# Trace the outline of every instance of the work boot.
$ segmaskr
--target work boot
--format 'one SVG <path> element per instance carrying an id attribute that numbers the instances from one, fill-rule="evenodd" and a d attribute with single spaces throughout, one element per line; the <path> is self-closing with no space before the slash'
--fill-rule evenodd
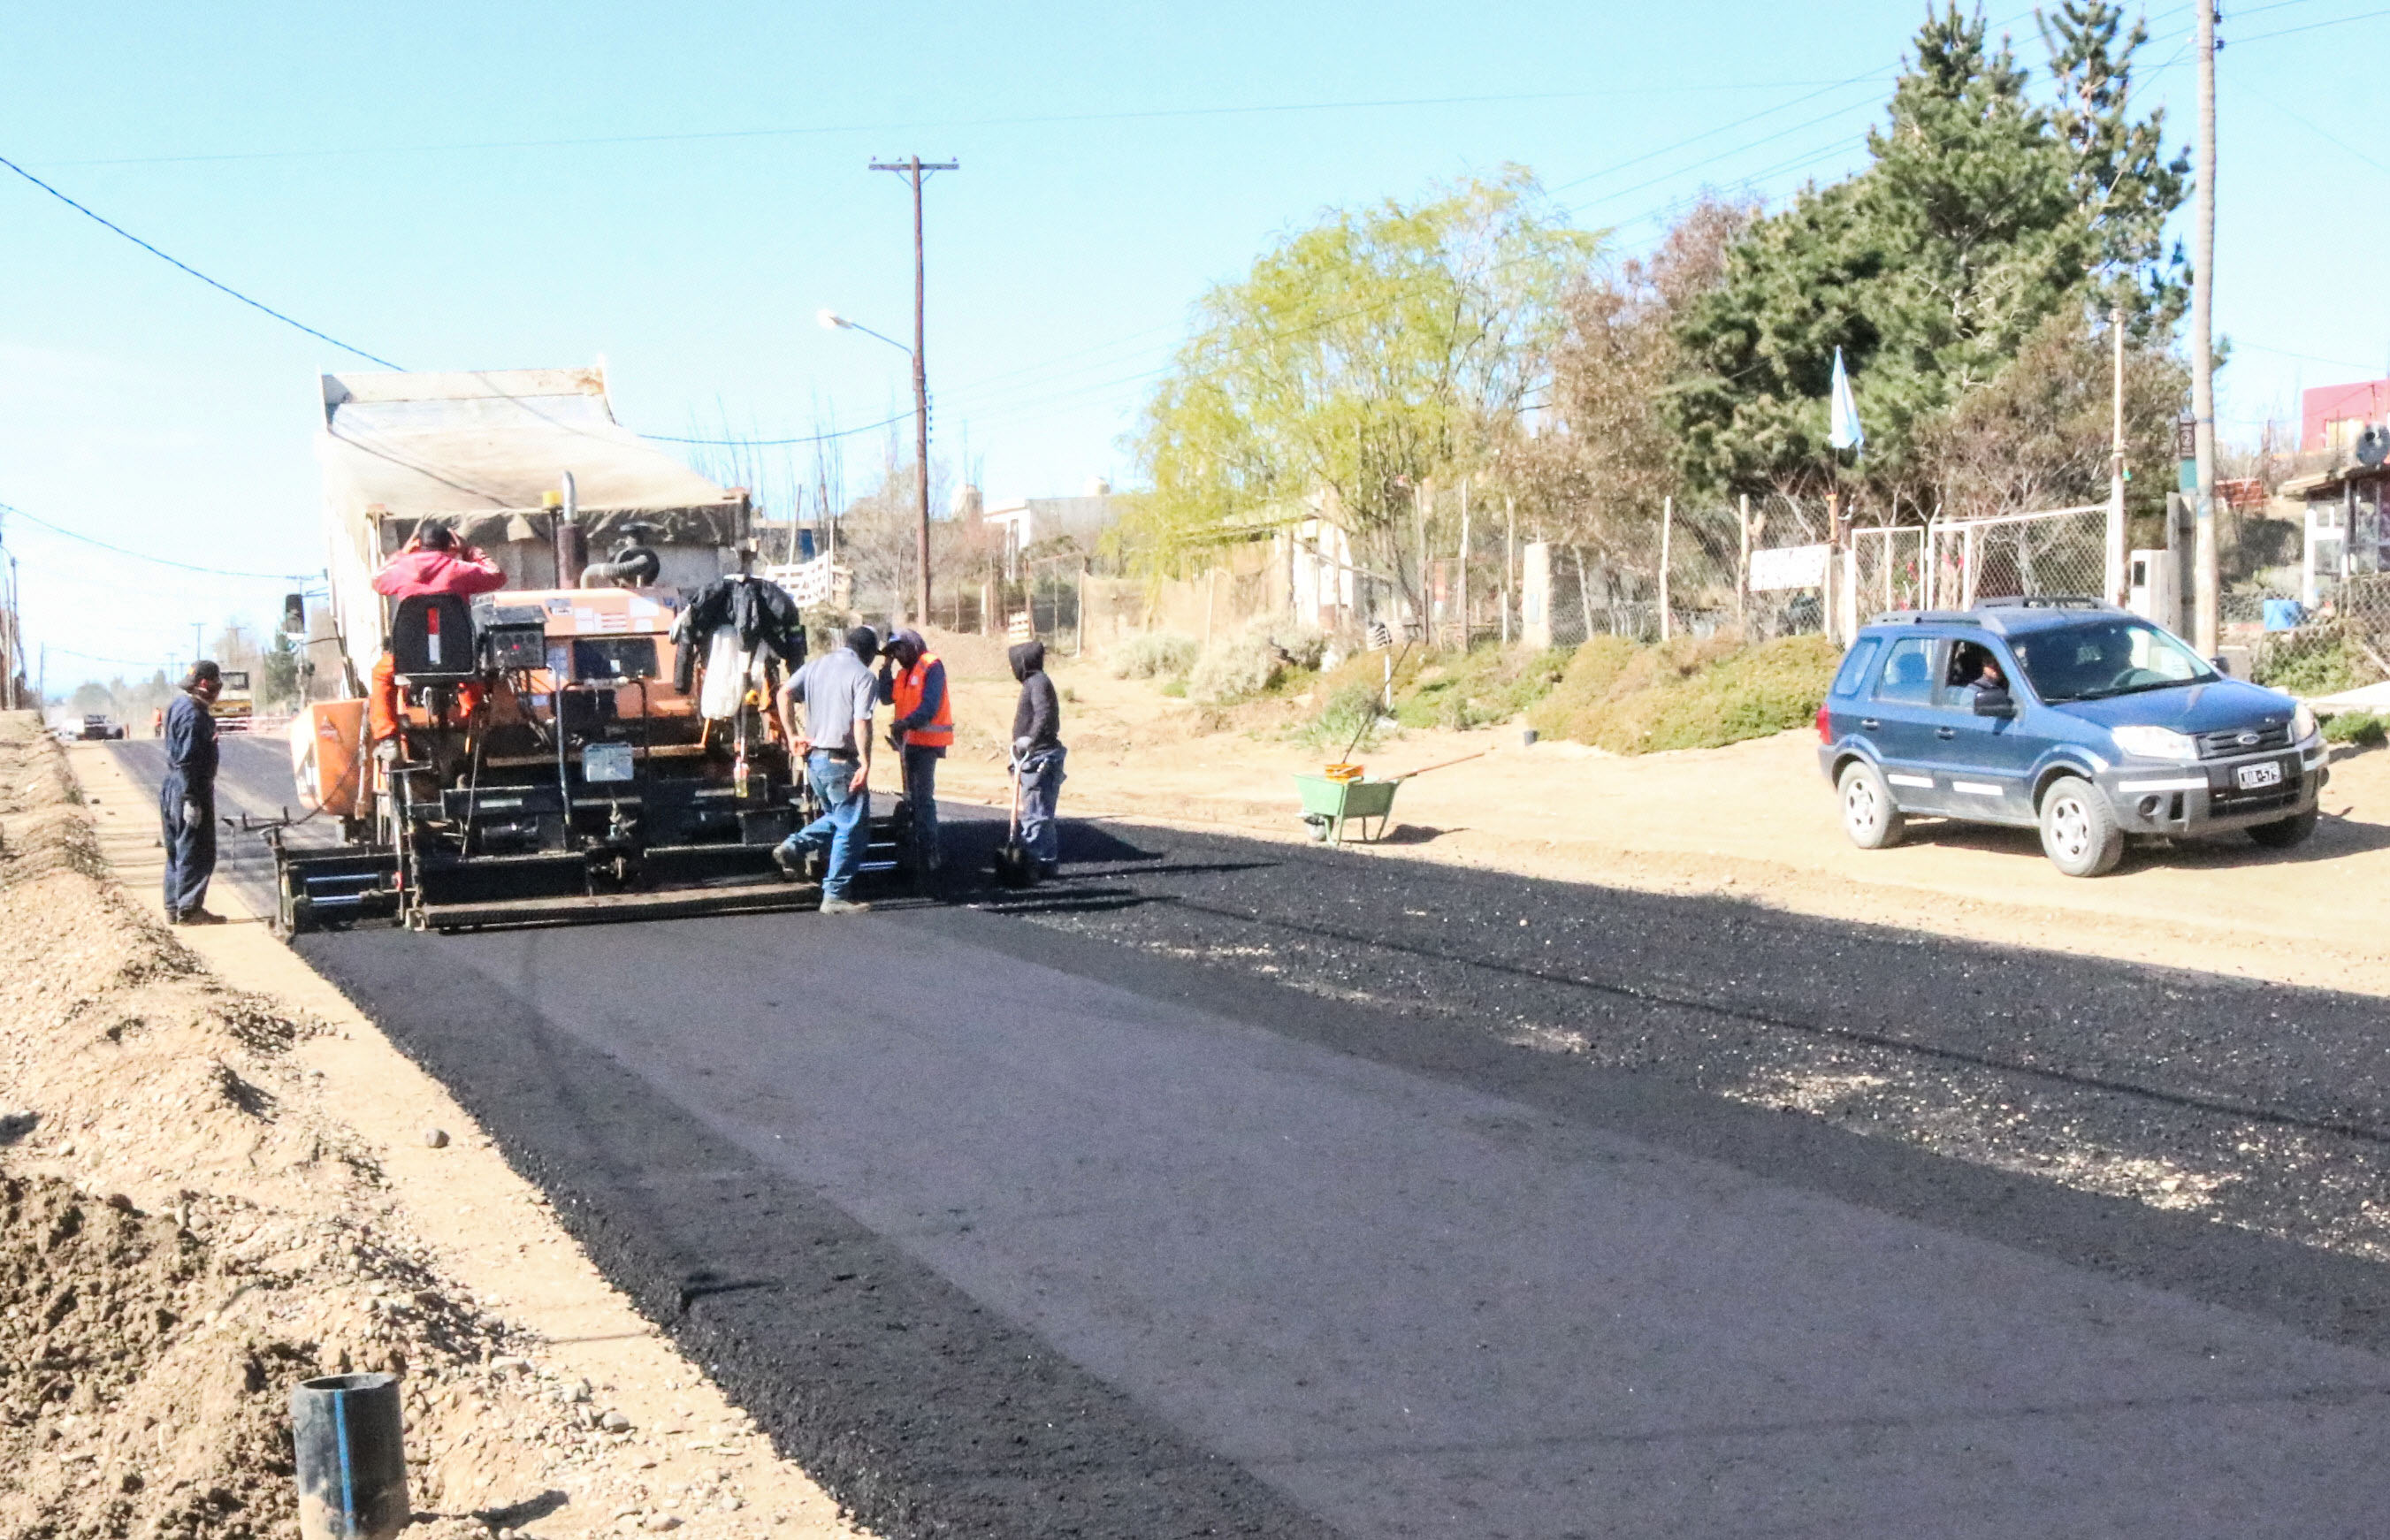
<path id="1" fill-rule="evenodd" d="M 773 847 L 772 860 L 786 881 L 798 882 L 804 879 L 803 860 L 801 853 L 791 850 L 786 843 Z"/>
<path id="2" fill-rule="evenodd" d="M 853 901 L 842 898 L 827 897 L 819 905 L 819 913 L 826 915 L 857 914 L 869 912 L 872 906 L 868 902 Z"/>
<path id="3" fill-rule="evenodd" d="M 173 918 L 173 923 L 184 926 L 199 926 L 223 924 L 227 922 L 225 917 L 208 911 L 202 907 L 196 906 L 177 912 Z"/>

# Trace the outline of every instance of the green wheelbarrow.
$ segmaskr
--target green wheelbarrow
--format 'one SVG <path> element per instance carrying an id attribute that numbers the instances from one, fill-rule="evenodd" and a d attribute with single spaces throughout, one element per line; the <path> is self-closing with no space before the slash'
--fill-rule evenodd
<path id="1" fill-rule="evenodd" d="M 1396 789 L 1402 778 L 1336 780 L 1318 775 L 1297 774 L 1294 777 L 1301 796 L 1304 821 L 1311 827 L 1315 838 L 1341 847 L 1347 821 L 1358 826 L 1358 838 L 1373 842 L 1383 834 Z"/>

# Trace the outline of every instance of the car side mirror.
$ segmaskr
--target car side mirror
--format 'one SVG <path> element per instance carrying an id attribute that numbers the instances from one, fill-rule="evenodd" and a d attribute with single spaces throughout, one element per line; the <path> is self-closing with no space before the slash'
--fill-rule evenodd
<path id="1" fill-rule="evenodd" d="M 2017 707 L 2011 693 L 2004 688 L 1974 691 L 1972 712 L 1979 717 L 2011 718 L 2017 716 Z"/>

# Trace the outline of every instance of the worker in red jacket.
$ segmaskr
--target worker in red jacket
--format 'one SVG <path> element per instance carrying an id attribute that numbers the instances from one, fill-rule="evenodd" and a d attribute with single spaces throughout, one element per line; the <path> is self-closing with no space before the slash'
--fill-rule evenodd
<path id="1" fill-rule="evenodd" d="M 508 580 L 496 563 L 477 548 L 460 542 L 453 530 L 442 523 L 426 521 L 372 578 L 374 591 L 396 600 L 419 596 L 451 595 L 465 597 L 503 588 Z M 374 666 L 369 701 L 369 731 L 376 742 L 395 737 L 403 723 L 393 655 L 387 648 Z M 474 700 L 460 701 L 469 717 Z"/>

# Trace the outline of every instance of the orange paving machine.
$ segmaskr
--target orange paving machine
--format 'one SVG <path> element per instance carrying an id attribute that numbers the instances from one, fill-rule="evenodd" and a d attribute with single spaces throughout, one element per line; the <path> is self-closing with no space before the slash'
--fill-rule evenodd
<path id="1" fill-rule="evenodd" d="M 442 930 L 782 909 L 811 905 L 816 890 L 781 880 L 769 852 L 814 814 L 813 798 L 771 707 L 782 677 L 802 660 L 741 649 L 726 631 L 711 637 L 688 692 L 675 683 L 675 622 L 682 601 L 677 588 L 569 588 L 398 600 L 390 616 L 391 679 L 369 697 L 313 704 L 291 724 L 291 750 L 301 799 L 314 816 L 339 820 L 341 845 L 301 849 L 275 832 L 278 926 L 286 934 L 363 916 L 394 917 L 412 928 Z M 874 870 L 904 866 L 898 818 L 875 819 Z"/>

